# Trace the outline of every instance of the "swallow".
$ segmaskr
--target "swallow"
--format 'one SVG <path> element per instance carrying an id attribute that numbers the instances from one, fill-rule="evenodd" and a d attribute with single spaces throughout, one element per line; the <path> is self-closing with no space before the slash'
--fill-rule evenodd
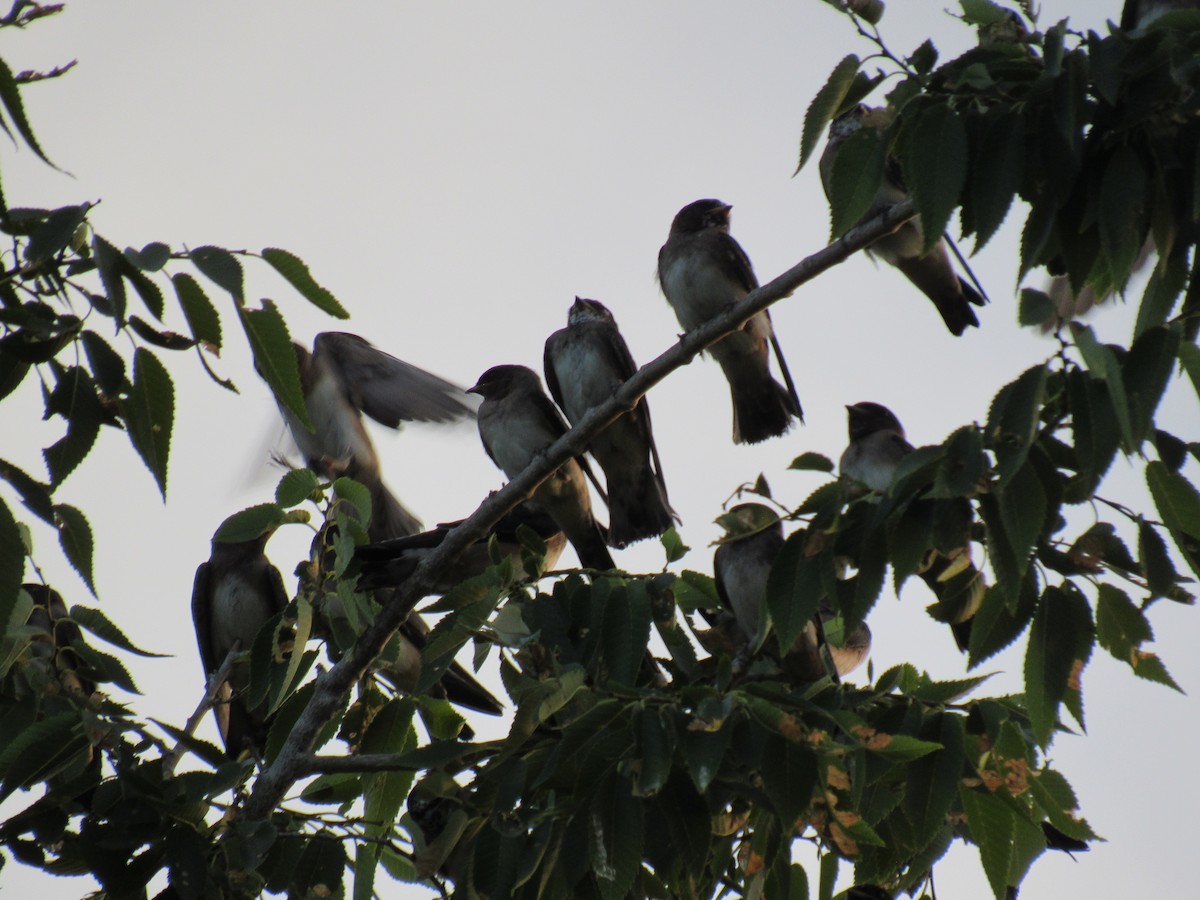
<path id="1" fill-rule="evenodd" d="M 843 477 L 879 493 L 886 493 L 890 488 L 900 461 L 915 449 L 907 440 L 903 426 L 893 412 L 881 404 L 865 401 L 847 406 L 849 442 L 839 461 L 839 471 Z M 926 560 L 917 573 L 937 597 L 940 605 L 953 610 L 949 614 L 949 623 L 959 649 L 965 652 L 969 645 L 971 621 L 982 603 L 986 589 L 984 577 L 971 560 L 969 535 L 963 535 L 962 546 L 951 554 L 944 554 L 931 549 Z M 917 498 L 916 502 L 931 502 Z M 969 501 L 959 498 L 963 504 Z"/>
<path id="2" fill-rule="evenodd" d="M 865 252 L 897 268 L 933 302 L 949 331 L 956 336 L 961 336 L 967 327 L 976 327 L 980 324 L 970 305 L 985 305 L 985 298 L 954 271 L 945 239 L 940 240 L 929 253 L 923 254 L 924 237 L 919 217 L 914 217 L 890 234 L 876 240 Z M 832 197 L 832 179 L 835 160 L 843 143 L 863 127 L 882 127 L 876 123 L 888 115 L 887 111 L 858 104 L 832 121 L 827 143 L 819 162 L 819 171 L 827 197 Z M 861 223 L 875 217 L 885 209 L 908 198 L 898 160 L 888 155 L 883 181 Z"/>
<path id="3" fill-rule="evenodd" d="M 864 622 L 849 634 L 841 647 L 825 640 L 824 625 L 835 618 L 835 613 L 824 605 L 802 631 L 791 648 L 784 652 L 768 640 L 770 625 L 767 610 L 767 587 L 770 571 L 785 542 L 782 523 L 777 517 L 769 526 L 756 532 L 721 543 L 714 554 L 714 577 L 718 595 L 740 631 L 740 642 L 751 656 L 765 645 L 770 654 L 778 657 L 781 669 L 799 680 L 812 681 L 825 677 L 828 671 L 820 649 L 825 647 L 839 677 L 849 674 L 864 660 L 870 648 L 871 635 Z M 763 508 L 758 504 L 740 504 L 730 511 L 746 526 L 751 528 L 757 518 L 756 511 Z"/>
<path id="4" fill-rule="evenodd" d="M 427 594 L 445 594 L 466 579 L 483 573 L 492 563 L 490 547 L 493 537 L 498 555 L 513 559 L 517 578 L 524 579 L 523 547 L 517 531 L 522 527 L 528 528 L 545 544 L 546 552 L 543 564 L 546 570 L 553 568 L 566 545 L 566 538 L 557 524 L 549 515 L 526 504 L 521 504 L 501 518 L 488 535 L 472 544 L 455 562 L 439 575 Z M 360 566 L 359 585 L 367 589 L 398 588 L 409 579 L 422 561 L 442 544 L 449 532 L 465 520 L 440 524 L 431 530 L 379 543 L 362 545 L 355 549 L 355 558 Z"/>
<path id="5" fill-rule="evenodd" d="M 667 240 L 658 254 L 658 277 L 663 292 L 685 331 L 692 331 L 739 301 L 759 286 L 747 254 L 729 232 L 731 206 L 715 199 L 703 199 L 683 207 L 674 218 Z M 707 348 L 722 368 L 730 387 L 733 409 L 733 442 L 754 444 L 785 433 L 791 428 L 793 416 L 803 422 L 803 410 L 773 329 L 768 310 L 754 315 L 741 329 Z M 775 380 L 769 372 L 769 344 L 773 348 L 786 388 Z"/>
<path id="6" fill-rule="evenodd" d="M 611 542 L 618 547 L 663 534 L 677 518 L 670 506 L 653 435 L 647 399 L 643 396 L 632 411 L 622 415 L 591 440 L 587 449 L 606 475 Z M 604 402 L 638 369 L 609 309 L 597 301 L 577 297 L 568 314 L 568 327 L 553 333 L 545 342 L 544 369 L 549 391 L 572 425 L 578 424 L 591 408 Z"/>
<path id="7" fill-rule="evenodd" d="M 477 412 L 477 423 L 485 452 L 509 479 L 515 478 L 541 453 L 568 430 L 568 426 L 544 390 L 536 373 L 524 366 L 500 365 L 488 369 L 468 391 L 484 398 Z M 580 457 L 567 461 L 536 488 L 531 497 L 531 505 L 550 514 L 575 549 L 583 567 L 599 570 L 616 568 L 606 545 L 607 533 L 593 516 L 590 493 L 585 479 L 586 461 Z"/>
<path id="8" fill-rule="evenodd" d="M 422 522 L 400 503 L 383 482 L 378 455 L 362 421 L 362 413 L 394 430 L 407 421 L 446 423 L 473 417 L 472 403 L 460 387 L 375 348 L 363 338 L 349 333 L 328 332 L 317 335 L 311 353 L 300 344 L 293 344 L 312 432 L 307 429 L 282 403 L 280 409 L 289 430 L 310 468 L 330 478 L 345 475 L 365 484 L 371 494 L 372 512 L 368 533 L 373 542 L 420 532 Z"/>
<path id="9" fill-rule="evenodd" d="M 207 678 L 215 674 L 235 645 L 242 651 L 250 651 L 259 632 L 267 622 L 286 608 L 288 600 L 279 571 L 265 556 L 265 546 L 273 531 L 268 531 L 257 538 L 241 542 L 212 542 L 210 559 L 197 568 L 192 597 L 192 614 L 200 657 Z M 218 686 L 213 711 L 228 757 L 237 760 L 246 750 L 261 758 L 270 724 L 265 707 L 248 707 L 243 695 L 249 686 L 250 661 L 242 659 L 235 663 L 227 680 Z"/>

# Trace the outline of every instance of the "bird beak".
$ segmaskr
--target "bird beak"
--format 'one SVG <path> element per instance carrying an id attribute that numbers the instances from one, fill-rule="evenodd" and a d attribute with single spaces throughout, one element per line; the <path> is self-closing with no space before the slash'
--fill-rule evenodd
<path id="1" fill-rule="evenodd" d="M 469 394 L 474 394 L 482 396 L 482 392 L 480 389 L 480 385 L 477 383 L 472 386 L 466 389 L 465 392 Z"/>

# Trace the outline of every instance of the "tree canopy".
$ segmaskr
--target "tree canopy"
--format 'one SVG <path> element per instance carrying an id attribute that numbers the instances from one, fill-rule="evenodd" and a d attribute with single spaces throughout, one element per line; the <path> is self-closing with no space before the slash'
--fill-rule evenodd
<path id="1" fill-rule="evenodd" d="M 28 517 L 53 525 L 64 556 L 89 586 L 103 534 L 93 536 L 87 510 L 59 499 L 60 488 L 98 443 L 122 432 L 164 496 L 176 418 L 173 353 L 192 352 L 217 386 L 233 387 L 214 359 L 238 324 L 260 373 L 285 407 L 307 418 L 282 302 L 247 297 L 246 268 L 276 276 L 280 293 L 343 319 L 347 310 L 294 252 L 148 243 L 135 249 L 91 226 L 91 201 L 47 210 L 4 206 L 0 226 L 11 239 L 0 296 L 0 400 L 40 378 L 45 415 L 61 428 L 37 473 L 3 462 L 0 510 L 1 795 L 45 784 L 46 791 L 0 825 L 10 862 L 62 873 L 90 872 L 111 895 L 137 894 L 165 870 L 168 896 L 370 893 L 390 878 L 427 881 L 459 896 L 832 896 L 840 865 L 862 890 L 928 892 L 930 872 L 957 837 L 974 844 L 995 896 L 1009 896 L 1046 847 L 1077 846 L 1095 838 L 1067 777 L 1047 756 L 1058 732 L 1084 723 L 1084 671 L 1098 649 L 1127 664 L 1134 676 L 1178 687 L 1149 645 L 1154 603 L 1193 603 L 1190 582 L 1200 571 L 1200 497 L 1187 472 L 1200 446 L 1159 426 L 1159 400 L 1176 379 L 1200 391 L 1195 241 L 1200 165 L 1194 98 L 1200 14 L 1189 10 L 1101 35 L 964 0 L 962 25 L 979 33 L 978 47 L 944 61 L 931 41 L 897 54 L 876 30 L 882 3 L 844 4 L 865 50 L 843 58 L 806 107 L 798 160 L 801 170 L 821 149 L 829 123 L 862 101 L 889 113 L 848 140 L 831 174 L 832 243 L 677 342 L 493 497 L 387 599 L 358 588 L 352 554 L 365 539 L 372 505 L 361 485 L 302 469 L 286 473 L 271 499 L 232 514 L 216 539 L 249 540 L 279 528 L 317 531 L 296 595 L 251 646 L 248 695 L 275 713 L 262 760 L 230 761 L 189 723 L 153 721 L 110 695 L 135 689 L 122 656 L 143 653 L 100 608 L 41 588 Z M 866 493 L 834 475 L 834 459 L 812 450 L 795 456 L 794 471 L 828 474 L 800 505 L 774 504 L 765 478 L 744 486 L 763 518 L 723 517 L 731 541 L 782 517 L 790 534 L 770 573 L 767 604 L 777 645 L 787 648 L 825 605 L 848 635 L 887 593 L 915 575 L 931 585 L 934 619 L 957 622 L 966 593 L 976 601 L 962 679 L 934 680 L 914 661 L 876 674 L 797 681 L 770 666 L 699 646 L 696 611 L 719 606 L 713 580 L 684 544 L 687 528 L 664 535 L 661 572 L 569 572 L 530 580 L 504 557 L 424 609 L 447 612 L 430 636 L 415 689 L 398 691 L 371 669 L 444 564 L 643 393 L 747 319 L 916 214 L 929 247 L 949 228 L 981 249 L 1008 216 L 1023 215 L 1020 274 L 1045 267 L 1075 294 L 1122 292 L 1152 247 L 1135 327 L 1125 343 L 1102 343 L 1089 325 L 1059 318 L 1049 294 L 1025 288 L 1016 302 L 990 291 L 1024 325 L 1050 324 L 1059 339 L 1043 361 L 1023 369 L 945 440 L 907 454 L 886 492 Z M 462 716 L 428 691 L 468 642 L 478 660 L 495 656 L 515 715 L 504 740 L 464 740 Z M 20 73 L 0 65 L 0 102 L 7 131 L 51 166 L 21 103 L 27 84 L 59 73 Z M 1024 636 L 1024 693 L 990 698 L 976 667 Z M 1135 509 L 1104 495 L 1105 476 L 1120 457 L 1142 473 L 1154 506 Z M 912 200 L 872 216 L 878 186 L 897 164 Z M 57 9 L 18 4 L 2 25 L 26 27 Z M 541 575 L 542 541 L 524 532 L 523 570 Z M 647 679 L 641 661 L 653 634 L 667 678 Z M 817 869 L 793 860 L 799 842 L 820 848 Z M 349 627 L 328 623 L 335 601 Z"/>

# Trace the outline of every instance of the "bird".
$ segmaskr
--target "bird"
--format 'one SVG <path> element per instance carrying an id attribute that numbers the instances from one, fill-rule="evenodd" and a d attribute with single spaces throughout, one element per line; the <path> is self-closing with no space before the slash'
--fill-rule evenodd
<path id="1" fill-rule="evenodd" d="M 383 482 L 378 455 L 361 419 L 364 413 L 389 428 L 399 428 L 403 421 L 446 423 L 473 417 L 473 404 L 460 387 L 384 352 L 357 335 L 340 332 L 327 332 L 316 335 L 311 353 L 301 344 L 293 343 L 308 416 L 314 428 L 310 431 L 284 404 L 278 404 L 286 425 L 310 468 L 330 478 L 343 474 L 364 484 L 370 492 L 372 512 L 368 533 L 373 542 L 421 532 L 421 521 L 398 501 Z"/>
<path id="2" fill-rule="evenodd" d="M 716 199 L 701 199 L 684 206 L 674 217 L 667 240 L 658 254 L 658 275 L 661 288 L 683 329 L 690 332 L 739 301 L 759 285 L 747 254 L 729 232 L 731 206 Z M 739 329 L 707 349 L 722 368 L 730 387 L 733 409 L 733 442 L 756 444 L 789 431 L 794 417 L 803 422 L 803 410 L 766 309 L 754 315 Z M 786 388 L 770 375 L 768 343 L 773 347 Z"/>
<path id="3" fill-rule="evenodd" d="M 910 219 L 893 232 L 878 239 L 867 248 L 868 255 L 879 258 L 898 269 L 933 302 L 949 331 L 960 337 L 968 327 L 979 327 L 979 320 L 970 306 L 986 304 L 985 298 L 954 271 L 945 239 L 940 240 L 927 254 L 923 251 L 924 237 L 919 216 Z M 833 172 L 836 158 L 845 141 L 863 128 L 879 128 L 890 116 L 889 111 L 858 104 L 833 120 L 826 145 L 819 162 L 820 177 L 827 197 L 832 199 Z M 908 198 L 898 160 L 889 155 L 885 167 L 884 176 L 869 209 L 860 220 L 860 224 L 876 216 L 885 209 Z"/>
<path id="4" fill-rule="evenodd" d="M 495 537 L 495 549 L 499 556 L 512 558 L 518 579 L 526 577 L 519 528 L 526 527 L 544 543 L 546 550 L 542 565 L 547 569 L 553 568 L 566 545 L 566 538 L 557 524 L 549 515 L 526 504 L 521 504 L 504 515 L 488 534 L 471 545 L 456 561 L 439 573 L 427 594 L 445 594 L 466 579 L 483 573 L 492 563 L 490 545 Z M 355 551 L 355 558 L 359 565 L 359 585 L 367 589 L 396 588 L 404 584 L 413 574 L 419 564 L 442 544 L 448 534 L 465 520 L 438 524 L 433 530 L 377 543 L 360 545 Z"/>
<path id="5" fill-rule="evenodd" d="M 191 607 L 199 654 L 206 677 L 211 678 L 235 647 L 244 652 L 251 650 L 262 627 L 286 608 L 288 600 L 279 571 L 265 555 L 265 547 L 273 532 L 271 528 L 256 538 L 235 542 L 212 541 L 210 558 L 196 569 Z M 263 755 L 269 725 L 268 711 L 262 703 L 251 708 L 244 695 L 249 685 L 251 663 L 243 658 L 234 663 L 227 679 L 215 688 L 213 711 L 228 757 L 237 760 L 247 751 L 259 758 Z"/>
<path id="6" fill-rule="evenodd" d="M 844 478 L 873 492 L 886 493 L 890 488 L 900 461 L 915 449 L 907 440 L 904 428 L 894 413 L 884 405 L 869 400 L 847 405 L 849 443 L 839 460 L 839 472 Z M 986 588 L 984 577 L 970 559 L 970 534 L 963 534 L 960 547 L 948 554 L 931 549 L 917 573 L 938 598 L 939 604 L 950 608 L 949 623 L 959 649 L 965 652 L 969 646 L 971 622 L 982 604 Z M 949 500 L 970 505 L 964 497 Z M 913 502 L 926 503 L 931 500 L 918 498 Z M 960 518 L 969 523 L 971 516 L 967 514 Z"/>
<path id="7" fill-rule="evenodd" d="M 643 539 L 659 536 L 672 526 L 676 518 L 670 504 L 653 435 L 647 398 L 641 397 L 632 411 L 622 414 L 589 442 L 587 449 L 606 475 L 608 500 L 610 537 L 614 546 L 621 547 Z M 590 409 L 606 401 L 638 369 L 609 309 L 598 301 L 576 297 L 568 313 L 568 326 L 551 334 L 544 346 L 544 372 L 549 391 L 572 425 L 577 425 Z"/>
<path id="8" fill-rule="evenodd" d="M 839 677 L 849 674 L 865 659 L 870 649 L 871 635 L 866 623 L 861 623 L 848 635 L 840 647 L 825 640 L 824 625 L 837 617 L 831 608 L 823 605 L 785 652 L 769 641 L 770 625 L 767 609 L 767 588 L 771 568 L 785 544 L 782 522 L 776 516 L 766 528 L 721 542 L 714 553 L 714 579 L 718 595 L 740 632 L 733 644 L 744 644 L 746 653 L 752 655 L 764 646 L 778 659 L 782 670 L 800 680 L 811 681 L 825 677 L 828 671 L 820 647 L 825 647 Z M 745 528 L 753 528 L 755 523 L 774 515 L 760 504 L 746 503 L 732 507 L 729 514 Z"/>
<path id="9" fill-rule="evenodd" d="M 477 412 L 477 424 L 485 452 L 510 480 L 515 478 L 541 453 L 568 430 L 567 424 L 544 390 L 537 374 L 527 367 L 518 365 L 500 365 L 487 369 L 467 392 L 479 394 L 484 399 Z M 607 548 L 607 532 L 594 518 L 589 490 L 585 478 L 586 461 L 579 457 L 568 460 L 546 478 L 533 492 L 530 504 L 552 516 L 574 548 L 583 567 L 598 570 L 614 569 L 615 564 Z"/>

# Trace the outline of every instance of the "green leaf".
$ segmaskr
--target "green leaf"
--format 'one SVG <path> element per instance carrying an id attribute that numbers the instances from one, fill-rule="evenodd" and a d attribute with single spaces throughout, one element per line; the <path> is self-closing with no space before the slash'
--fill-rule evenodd
<path id="1" fill-rule="evenodd" d="M 974 253 L 978 253 L 988 242 L 1005 219 L 1021 183 L 1023 174 L 1025 147 L 1024 119 L 1015 112 L 992 118 L 987 126 L 971 171 L 970 192 L 976 237 Z M 1045 318 L 1036 323 L 1025 322 L 1022 315 L 1021 324 L 1040 324 Z M 1024 313 L 1024 290 L 1022 296 L 1022 312 Z"/>
<path id="2" fill-rule="evenodd" d="M 238 543 L 256 539 L 263 534 L 273 530 L 286 521 L 286 512 L 276 503 L 263 503 L 242 510 L 226 518 L 214 533 L 213 540 L 223 543 Z"/>
<path id="3" fill-rule="evenodd" d="M 1047 747 L 1053 738 L 1060 704 L 1067 695 L 1070 681 L 1077 683 L 1088 655 L 1080 648 L 1089 647 L 1094 633 L 1089 606 L 1082 596 L 1069 582 L 1062 588 L 1048 585 L 1044 591 L 1030 631 L 1025 663 L 1025 698 L 1034 735 L 1040 746 Z"/>
<path id="4" fill-rule="evenodd" d="M 165 303 L 162 292 L 158 285 L 137 268 L 133 267 L 126 258 L 122 257 L 122 263 L 121 268 L 123 276 L 130 282 L 149 311 L 161 322 L 165 309 Z"/>
<path id="5" fill-rule="evenodd" d="M 1022 288 L 1020 296 L 1018 319 L 1019 325 L 1028 327 L 1039 326 L 1057 316 L 1057 308 L 1052 298 L 1042 291 L 1029 288 Z"/>
<path id="6" fill-rule="evenodd" d="M 788 467 L 792 470 L 818 471 L 831 473 L 836 469 L 833 461 L 819 453 L 809 451 L 802 454 L 794 459 Z"/>
<path id="7" fill-rule="evenodd" d="M 205 344 L 219 352 L 222 346 L 222 329 L 219 315 L 199 284 L 190 274 L 178 273 L 171 278 L 179 302 L 192 335 L 197 341 Z"/>
<path id="8" fill-rule="evenodd" d="M 0 630 L 7 627 L 16 604 L 19 591 L 24 577 L 25 557 L 24 542 L 17 524 L 4 500 L 0 497 Z"/>
<path id="9" fill-rule="evenodd" d="M 660 539 L 666 555 L 666 565 L 677 561 L 687 554 L 691 548 L 685 544 L 675 527 L 671 527 L 661 535 Z"/>
<path id="10" fill-rule="evenodd" d="M 887 154 L 887 142 L 876 128 L 863 128 L 850 135 L 839 147 L 833 163 L 828 190 L 831 209 L 831 237 L 839 238 L 857 224 L 870 210 L 883 179 Z"/>
<path id="11" fill-rule="evenodd" d="M 55 388 L 47 397 L 46 408 L 47 416 L 57 414 L 67 419 L 67 432 L 61 439 L 43 450 L 43 457 L 50 475 L 52 486 L 57 487 L 70 475 L 87 456 L 94 445 L 106 413 L 96 393 L 96 388 L 86 370 L 76 365 L 64 370 L 58 370 Z"/>
<path id="12" fill-rule="evenodd" d="M 20 788 L 27 788 L 51 776 L 84 746 L 88 740 L 79 733 L 79 715 L 75 712 L 65 712 L 47 717 L 20 730 L 17 734 L 8 736 L 4 747 L 0 752 L 0 770 L 4 775 L 0 791 L 0 802 Z"/>
<path id="13" fill-rule="evenodd" d="M 131 315 L 128 320 L 128 324 L 137 336 L 153 346 L 175 351 L 187 350 L 196 345 L 196 340 L 175 332 L 157 329 L 136 315 Z"/>
<path id="14" fill-rule="evenodd" d="M 59 169 L 46 155 L 40 146 L 33 132 L 26 116 L 16 80 L 11 70 L 4 61 L 0 58 L 0 99 L 22 138 L 42 161 L 54 168 Z"/>
<path id="15" fill-rule="evenodd" d="M 609 594 L 603 607 L 604 616 L 602 628 L 603 660 L 609 680 L 614 683 L 630 686 L 635 684 L 644 658 L 651 628 L 651 612 L 646 591 L 631 591 L 617 585 Z"/>
<path id="16" fill-rule="evenodd" d="M 117 351 L 94 331 L 86 330 L 79 335 L 85 351 L 94 381 L 101 391 L 110 398 L 119 396 L 126 388 L 127 384 L 125 362 Z"/>
<path id="17" fill-rule="evenodd" d="M 305 848 L 292 874 L 289 884 L 289 895 L 304 897 L 341 897 L 342 883 L 347 860 L 345 845 L 340 839 L 317 835 L 307 838 Z"/>
<path id="18" fill-rule="evenodd" d="M 1139 531 L 1138 548 L 1139 561 L 1152 597 L 1162 597 L 1170 594 L 1178 578 L 1175 568 L 1168 554 L 1165 542 L 1154 526 L 1142 519 L 1138 524 Z"/>
<path id="19" fill-rule="evenodd" d="M 703 794 L 717 775 L 726 756 L 734 728 L 732 723 L 727 720 L 716 731 L 702 730 L 693 730 L 685 725 L 679 733 L 679 743 L 687 770 L 699 792 Z"/>
<path id="20" fill-rule="evenodd" d="M 213 246 L 204 246 L 190 251 L 188 256 L 200 272 L 232 296 L 240 308 L 244 301 L 244 283 L 241 263 L 227 250 Z"/>
<path id="21" fill-rule="evenodd" d="M 239 316 L 253 353 L 255 366 L 271 388 L 275 396 L 306 428 L 312 428 L 301 387 L 295 351 L 285 321 L 273 302 L 264 299 L 262 310 L 239 308 Z"/>
<path id="22" fill-rule="evenodd" d="M 975 424 L 958 428 L 944 443 L 945 455 L 938 467 L 934 485 L 928 496 L 938 498 L 969 497 L 977 493 L 984 474 L 986 460 L 984 456 L 982 434 Z"/>
<path id="23" fill-rule="evenodd" d="M 818 760 L 816 755 L 807 747 L 778 736 L 772 736 L 767 742 L 760 773 L 765 793 L 774 807 L 785 830 L 801 821 L 804 815 L 812 807 L 814 791 L 818 784 Z"/>
<path id="24" fill-rule="evenodd" d="M 50 496 L 51 486 L 38 482 L 22 470 L 3 459 L 0 459 L 0 478 L 9 483 L 11 487 L 19 493 L 24 506 L 48 524 L 53 524 L 54 520 L 53 504 Z M 0 617 L 0 622 L 7 621 Z"/>
<path id="25" fill-rule="evenodd" d="M 1180 473 L 1172 472 L 1160 461 L 1153 461 L 1146 465 L 1146 477 L 1155 505 L 1181 553 L 1194 572 L 1200 577 L 1200 492 Z"/>
<path id="26" fill-rule="evenodd" d="M 767 605 L 773 629 L 781 648 L 790 648 L 818 610 L 824 596 L 820 557 L 807 557 L 805 548 L 809 536 L 806 528 L 790 535 L 772 565 L 767 582 Z"/>
<path id="27" fill-rule="evenodd" d="M 589 830 L 591 849 L 591 867 L 602 897 L 608 900 L 622 900 L 628 896 L 641 866 L 643 851 L 643 830 L 642 805 L 632 796 L 629 784 L 622 778 L 614 774 L 597 787 L 590 806 Z"/>
<path id="28" fill-rule="evenodd" d="M 1036 434 L 1039 412 L 1044 402 L 1047 372 L 1045 365 L 1038 365 L 1027 370 L 997 393 L 990 407 L 986 429 L 986 443 L 997 455 L 998 486 L 1002 487 L 1023 465 Z"/>
<path id="29" fill-rule="evenodd" d="M 168 371 L 151 351 L 140 347 L 135 352 L 132 385 L 128 398 L 122 406 L 122 412 L 132 444 L 154 476 L 165 501 L 167 472 L 174 413 L 174 387 Z"/>
<path id="30" fill-rule="evenodd" d="M 280 480 L 276 488 L 276 504 L 280 507 L 289 508 L 311 499 L 319 498 L 321 494 L 319 481 L 312 469 L 290 469 Z"/>
<path id="31" fill-rule="evenodd" d="M 826 82 L 811 101 L 804 118 L 800 148 L 799 160 L 795 173 L 799 172 L 810 158 L 827 126 L 841 108 L 861 64 L 860 60 L 856 55 L 850 54 L 843 58 L 834 68 Z"/>
<path id="32" fill-rule="evenodd" d="M 333 295 L 313 279 L 306 264 L 298 257 L 284 250 L 276 248 L 267 248 L 262 251 L 262 257 L 302 295 L 321 310 L 339 319 L 349 319 L 349 314 Z"/>
<path id="33" fill-rule="evenodd" d="M 84 514 L 75 507 L 64 504 L 56 504 L 54 509 L 60 544 L 69 562 L 85 582 L 93 595 L 97 594 L 93 577 L 93 541 L 91 529 Z"/>
<path id="34" fill-rule="evenodd" d="M 997 900 L 1004 900 L 1008 886 L 1007 882 L 1013 851 L 1014 827 L 1014 812 L 998 798 L 988 793 L 975 790 L 962 786 L 960 790 L 960 797 L 967 816 L 972 836 L 979 847 L 983 868 Z"/>
<path id="35" fill-rule="evenodd" d="M 1011 555 L 1007 570 L 1011 576 L 1019 580 L 1023 578 L 1031 558 L 1031 552 L 1044 528 L 1047 509 L 1047 499 L 1046 494 L 1032 464 L 1026 464 L 995 494 L 1004 528 L 1007 550 Z"/>
<path id="36" fill-rule="evenodd" d="M 1162 396 L 1171 377 L 1180 341 L 1178 329 L 1169 327 L 1155 327 L 1145 331 L 1135 340 L 1122 364 L 1123 384 L 1130 410 L 1132 436 L 1137 446 L 1153 433 L 1154 417 Z"/>
<path id="37" fill-rule="evenodd" d="M 161 270 L 170 258 L 171 251 L 169 245 L 158 241 L 148 243 L 139 250 L 129 247 L 125 248 L 124 255 L 134 266 L 143 271 L 156 272 Z"/>
<path id="38" fill-rule="evenodd" d="M 1111 348 L 1098 342 L 1091 328 L 1072 321 L 1071 330 L 1076 344 L 1090 373 L 1105 383 L 1120 430 L 1124 447 L 1128 453 L 1136 452 L 1140 443 L 1134 440 L 1134 429 L 1119 362 L 1115 353 Z"/>
<path id="39" fill-rule="evenodd" d="M 92 242 L 92 253 L 108 303 L 111 307 L 111 316 L 116 322 L 119 328 L 124 322 L 127 303 L 124 285 L 120 272 L 124 260 L 117 249 L 98 234 L 94 234 Z"/>
<path id="40" fill-rule="evenodd" d="M 1116 148 L 1105 167 L 1100 186 L 1098 223 L 1101 242 L 1113 283 L 1122 285 L 1128 277 L 1145 237 L 1144 224 L 1148 199 L 1148 178 L 1137 152 L 1126 143 Z"/>
<path id="41" fill-rule="evenodd" d="M 25 260 L 32 265 L 51 258 L 69 246 L 74 238 L 79 227 L 85 220 L 90 207 L 86 204 L 58 208 L 50 213 L 42 224 L 34 231 L 24 249 Z"/>
<path id="42" fill-rule="evenodd" d="M 1076 503 L 1088 501 L 1115 458 L 1120 438 L 1115 412 L 1104 383 L 1080 369 L 1070 369 L 1066 375 L 1072 422 L 1072 433 L 1079 465 L 1077 475 L 1067 484 L 1067 501 Z"/>
<path id="43" fill-rule="evenodd" d="M 643 797 L 653 796 L 663 787 L 671 773 L 673 755 L 675 746 L 674 733 L 659 711 L 651 706 L 639 710 L 636 714 L 636 725 L 638 740 L 638 765 L 634 772 L 634 793 Z"/>
<path id="44" fill-rule="evenodd" d="M 143 650 L 132 643 L 117 626 L 110 621 L 100 610 L 79 605 L 73 605 L 70 611 L 70 618 L 82 628 L 111 644 L 136 655 L 149 658 L 169 658 L 171 654 L 161 654 Z"/>
<path id="45" fill-rule="evenodd" d="M 716 589 L 714 579 L 710 575 L 692 570 L 685 569 L 673 583 L 672 590 L 677 604 L 682 611 L 691 612 L 700 609 L 718 609 L 723 606 Z"/>
<path id="46" fill-rule="evenodd" d="M 871 738 L 867 750 L 896 764 L 905 764 L 942 749 L 942 745 L 933 741 L 922 740 L 909 735 L 900 734 L 888 735 L 877 733 Z"/>
<path id="47" fill-rule="evenodd" d="M 911 825 L 913 846 L 918 849 L 928 846 L 939 834 L 958 792 L 958 788 L 964 774 L 965 757 L 964 746 L 965 735 L 962 716 L 946 712 L 934 712 L 922 724 L 918 735 L 920 739 L 940 744 L 942 749 L 918 758 L 907 766 L 903 809 Z"/>
<path id="48" fill-rule="evenodd" d="M 414 771 L 391 771 L 362 774 L 364 813 L 367 823 L 365 833 L 368 838 L 385 838 L 389 835 L 414 779 Z M 372 719 L 363 738 L 361 753 L 401 753 L 415 748 L 416 740 L 413 724 L 414 705 L 411 699 L 391 699 Z M 358 900 L 370 900 L 373 894 L 375 867 L 378 861 L 377 844 L 364 843 L 359 845 L 355 870 L 354 897 Z"/>
<path id="49" fill-rule="evenodd" d="M 1149 622 L 1142 611 L 1128 596 L 1125 592 L 1109 584 L 1100 584 L 1098 592 L 1096 627 L 1098 643 L 1115 658 L 1123 662 L 1130 662 L 1132 654 L 1142 643 L 1153 639 L 1153 632 Z"/>
<path id="50" fill-rule="evenodd" d="M 968 152 L 967 134 L 962 120 L 954 110 L 945 105 L 932 105 L 923 112 L 912 127 L 911 134 L 905 145 L 904 172 L 914 204 L 920 216 L 924 237 L 924 253 L 930 252 L 942 238 L 952 213 L 957 206 L 966 180 Z"/>
<path id="51" fill-rule="evenodd" d="M 987 587 L 981 606 L 972 620 L 969 641 L 969 668 L 974 668 L 1015 641 L 1033 618 L 1037 609 L 1038 593 L 1037 568 L 1031 567 L 1022 581 L 1016 594 L 1015 604 L 1010 604 L 1010 592 L 1007 585 L 991 585 Z"/>

